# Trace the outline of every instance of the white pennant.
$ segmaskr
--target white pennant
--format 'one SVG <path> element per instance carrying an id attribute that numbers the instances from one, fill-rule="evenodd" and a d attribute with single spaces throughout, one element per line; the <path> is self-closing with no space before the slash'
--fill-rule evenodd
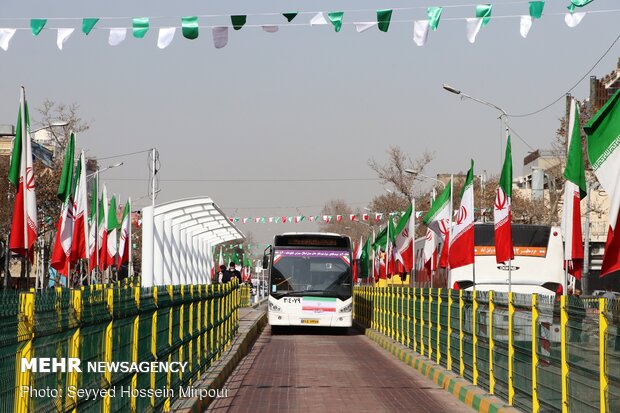
<path id="1" fill-rule="evenodd" d="M 4 51 L 8 51 L 9 43 L 16 31 L 16 29 L 8 28 L 0 28 L 0 49 L 1 47 Z"/>
<path id="2" fill-rule="evenodd" d="M 531 16 L 527 15 L 523 15 L 522 17 L 521 15 L 520 26 L 520 33 L 523 38 L 526 38 L 532 26 L 533 22 L 533 20 Z"/>
<path id="3" fill-rule="evenodd" d="M 127 29 L 125 28 L 111 28 L 109 34 L 109 39 L 108 41 L 109 45 L 113 46 L 117 46 L 118 45 L 125 40 L 126 36 Z"/>
<path id="4" fill-rule="evenodd" d="M 414 30 L 413 39 L 417 46 L 423 46 L 426 44 L 428 37 L 430 25 L 428 20 L 419 20 L 414 22 Z"/>
<path id="5" fill-rule="evenodd" d="M 361 33 L 377 25 L 379 23 L 375 22 L 355 22 L 354 24 L 356 28 L 357 33 Z"/>
<path id="6" fill-rule="evenodd" d="M 325 18 L 322 12 L 319 12 L 311 19 L 310 24 L 311 26 L 316 25 L 327 25 L 328 23 Z"/>
<path id="7" fill-rule="evenodd" d="M 57 45 L 60 51 L 61 50 L 62 50 L 64 44 L 72 34 L 73 33 L 75 29 L 73 28 L 58 28 L 57 37 Z"/>
<path id="8" fill-rule="evenodd" d="M 565 23 L 566 23 L 568 27 L 573 28 L 580 24 L 580 23 L 585 16 L 587 14 L 584 12 L 581 12 L 577 13 L 566 13 L 565 16 Z"/>
<path id="9" fill-rule="evenodd" d="M 268 33 L 273 33 L 278 32 L 279 28 L 278 26 L 274 25 L 266 25 L 262 26 L 263 31 L 267 32 Z"/>
<path id="10" fill-rule="evenodd" d="M 218 49 L 226 46 L 228 42 L 228 27 L 224 26 L 225 27 L 215 27 L 212 29 L 212 33 L 214 45 L 214 47 Z"/>
<path id="11" fill-rule="evenodd" d="M 476 37 L 481 28 L 483 20 L 482 18 L 467 18 L 466 20 L 467 34 L 467 38 L 470 43 L 474 43 L 476 39 Z"/>
<path id="12" fill-rule="evenodd" d="M 158 38 L 157 46 L 159 49 L 163 49 L 170 45 L 172 41 L 176 31 L 176 27 L 169 27 L 165 28 L 160 28 Z"/>

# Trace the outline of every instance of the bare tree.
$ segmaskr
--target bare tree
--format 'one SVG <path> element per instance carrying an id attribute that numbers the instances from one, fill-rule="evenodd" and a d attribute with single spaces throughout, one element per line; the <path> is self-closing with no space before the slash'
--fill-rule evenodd
<path id="1" fill-rule="evenodd" d="M 79 115 L 79 104 L 75 103 L 68 104 L 55 102 L 47 98 L 37 110 L 41 116 L 39 123 L 43 126 L 51 125 L 57 122 L 66 122 L 68 125 L 57 128 L 49 128 L 50 132 L 61 151 L 65 148 L 67 140 L 71 132 L 78 133 L 89 130 L 91 126 L 91 122 L 83 120 Z M 62 132 L 58 132 L 59 128 Z"/>
<path id="2" fill-rule="evenodd" d="M 410 169 L 420 173 L 433 159 L 434 154 L 425 151 L 422 156 L 414 161 L 398 146 L 390 146 L 387 151 L 388 157 L 388 163 L 383 166 L 373 159 L 368 160 L 370 168 L 375 171 L 383 184 L 391 183 L 397 192 L 403 195 L 410 202 L 413 198 L 414 194 L 413 189 L 413 184 L 417 177 L 416 175 L 406 173 L 404 169 Z"/>

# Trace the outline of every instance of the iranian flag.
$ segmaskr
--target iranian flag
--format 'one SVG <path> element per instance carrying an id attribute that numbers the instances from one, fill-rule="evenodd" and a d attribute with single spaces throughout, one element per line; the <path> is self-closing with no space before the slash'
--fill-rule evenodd
<path id="1" fill-rule="evenodd" d="M 107 224 L 108 222 L 107 229 L 108 233 L 107 234 L 107 266 L 117 265 L 118 251 L 118 229 L 119 225 L 117 215 L 117 211 L 116 198 L 114 194 L 110 201 L 110 207 L 109 205 Z"/>
<path id="2" fill-rule="evenodd" d="M 457 213 L 456 222 L 450 241 L 448 262 L 449 260 L 449 267 L 453 269 L 474 263 L 474 196 L 473 184 L 474 163 L 472 158 L 470 168 L 467 174 L 466 179 L 461 194 L 461 201 L 459 209 Z"/>
<path id="3" fill-rule="evenodd" d="M 125 205 L 120 229 L 119 250 L 118 248 L 119 257 L 118 261 L 119 265 L 124 264 L 129 262 L 130 254 L 131 221 L 131 209 L 130 204 L 131 202 L 129 198 Z"/>
<path id="4" fill-rule="evenodd" d="M 99 215 L 98 241 L 99 255 L 99 268 L 103 271 L 109 267 L 108 260 L 108 250 L 107 246 L 108 242 L 108 230 L 107 226 L 108 222 L 108 206 L 107 189 L 105 185 L 103 187 L 102 196 L 99 207 L 100 214 Z"/>
<path id="5" fill-rule="evenodd" d="M 512 181 L 512 165 L 510 136 L 508 136 L 507 141 L 505 157 L 494 204 L 495 249 L 497 264 L 502 263 L 514 259 L 514 252 L 512 240 L 511 213 Z"/>
<path id="6" fill-rule="evenodd" d="M 57 232 L 51 258 L 51 266 L 58 271 L 61 275 L 68 276 L 72 245 L 73 229 L 73 199 L 72 195 L 73 181 L 75 135 L 72 133 L 67 144 L 61 176 L 57 193 L 58 198 L 63 202 L 59 219 L 57 223 Z"/>
<path id="7" fill-rule="evenodd" d="M 429 273 L 437 269 L 437 257 L 436 238 L 436 234 L 428 227 L 425 237 L 425 242 L 423 250 L 423 264 L 426 269 Z"/>
<path id="8" fill-rule="evenodd" d="M 32 152 L 29 125 L 29 117 L 24 88 L 22 86 L 21 90 L 20 111 L 18 115 L 16 132 L 9 170 L 8 180 L 15 186 L 17 192 L 15 198 L 12 223 L 9 242 L 9 249 L 17 254 L 28 257 L 32 263 L 33 257 L 33 246 L 37 236 L 37 213 L 34 172 L 32 160 Z"/>
<path id="9" fill-rule="evenodd" d="M 369 237 L 361 250 L 359 260 L 359 278 L 367 278 L 371 277 L 371 274 L 369 266 L 369 261 L 371 254 L 371 242 Z"/>
<path id="10" fill-rule="evenodd" d="M 415 208 L 415 199 L 412 199 L 412 202 L 405 213 L 399 221 L 394 233 L 395 257 L 402 266 L 403 272 L 408 272 L 413 269 L 414 261 L 414 245 L 415 223 L 415 215 L 413 212 Z"/>
<path id="11" fill-rule="evenodd" d="M 73 228 L 73 238 L 71 252 L 71 263 L 75 263 L 78 259 L 88 258 L 88 253 L 87 242 L 89 235 L 86 219 L 87 211 L 87 189 L 86 176 L 85 155 L 83 150 L 76 166 L 76 170 L 74 182 L 74 207 L 73 215 L 74 219 Z M 96 195 L 94 199 L 96 200 Z"/>
<path id="12" fill-rule="evenodd" d="M 581 279 L 583 264 L 583 245 L 580 203 L 587 193 L 583 155 L 582 149 L 581 130 L 579 122 L 579 110 L 574 99 L 571 99 L 568 127 L 568 146 L 566 165 L 563 176 L 566 178 L 563 202 L 562 229 L 564 240 L 564 259 L 569 273 L 577 279 Z"/>
<path id="13" fill-rule="evenodd" d="M 359 242 L 356 242 L 354 248 L 353 256 L 354 261 L 353 266 L 353 283 L 357 283 L 359 276 L 360 268 L 360 262 L 362 250 L 362 238 L 361 236 Z"/>
<path id="14" fill-rule="evenodd" d="M 376 252 L 375 273 L 375 277 L 378 281 L 378 279 L 387 279 L 387 264 L 389 259 L 388 257 L 389 241 L 388 243 L 389 235 L 389 222 L 384 229 L 380 231 L 375 240 L 373 246 Z"/>
<path id="15" fill-rule="evenodd" d="M 443 268 L 448 267 L 449 238 L 451 222 L 451 194 L 452 180 L 446 185 L 444 189 L 437 199 L 433 202 L 429 211 L 423 218 L 423 222 L 433 233 L 437 235 L 438 239 L 443 245 L 440 257 L 439 266 Z"/>
<path id="16" fill-rule="evenodd" d="M 89 219 L 89 235 L 88 239 L 89 257 L 89 270 L 92 271 L 96 268 L 102 268 L 96 264 L 98 264 L 98 258 L 97 260 L 99 243 L 98 236 L 98 228 L 100 229 L 103 218 L 103 212 L 102 208 L 97 208 L 98 196 L 97 179 L 93 179 L 93 191 L 91 203 L 91 209 Z"/>
<path id="17" fill-rule="evenodd" d="M 608 195 L 610 204 L 609 213 L 609 228 L 600 276 L 604 276 L 620 270 L 620 232 L 618 225 L 620 218 L 620 90 L 618 90 L 594 116 L 584 128 L 588 136 L 587 146 L 589 159 L 596 176 Z"/>

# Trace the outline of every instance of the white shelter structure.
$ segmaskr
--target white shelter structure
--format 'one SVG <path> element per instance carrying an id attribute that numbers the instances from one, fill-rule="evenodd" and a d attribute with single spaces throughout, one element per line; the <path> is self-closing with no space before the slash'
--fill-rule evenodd
<path id="1" fill-rule="evenodd" d="M 148 287 L 157 285 L 202 284 L 211 284 L 210 274 L 213 266 L 212 247 L 219 243 L 245 239 L 243 233 L 231 222 L 217 205 L 208 197 L 197 197 L 165 203 L 154 207 L 145 207 L 142 211 L 142 287 Z"/>

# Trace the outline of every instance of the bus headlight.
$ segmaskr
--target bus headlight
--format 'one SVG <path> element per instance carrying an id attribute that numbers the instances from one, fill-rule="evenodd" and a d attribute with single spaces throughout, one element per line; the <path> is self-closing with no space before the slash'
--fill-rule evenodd
<path id="1" fill-rule="evenodd" d="M 269 310 L 272 311 L 280 312 L 282 311 L 281 307 L 271 302 L 269 302 Z"/>
<path id="2" fill-rule="evenodd" d="M 352 310 L 352 303 L 349 303 L 349 304 L 339 310 L 340 313 L 344 313 L 351 312 Z"/>

